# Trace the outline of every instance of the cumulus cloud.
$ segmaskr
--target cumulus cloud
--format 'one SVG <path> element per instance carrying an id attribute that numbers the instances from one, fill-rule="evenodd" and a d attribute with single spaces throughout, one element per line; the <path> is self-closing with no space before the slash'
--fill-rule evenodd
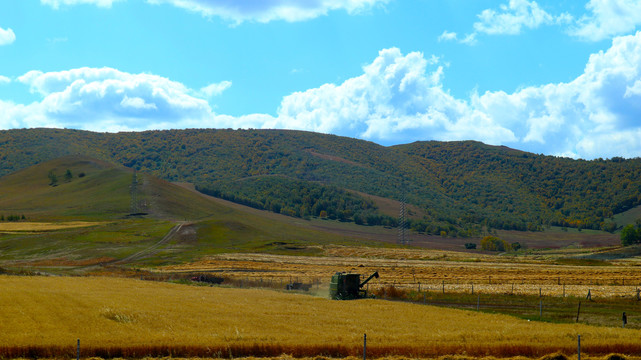
<path id="1" fill-rule="evenodd" d="M 41 96 L 43 100 L 24 106 L 13 105 L 13 110 L 1 115 L 4 119 L 3 123 L 10 121 L 17 122 L 26 127 L 45 126 L 69 127 L 102 131 L 129 130 L 138 130 L 154 128 L 195 127 L 219 126 L 207 100 L 193 95 L 196 91 L 192 90 L 177 82 L 152 74 L 132 74 L 109 68 L 80 68 L 66 71 L 44 73 L 40 71 L 31 71 L 19 77 L 18 81 L 29 86 L 31 92 Z M 11 104 L 5 103 L 5 107 L 9 108 Z"/>
<path id="2" fill-rule="evenodd" d="M 464 101 L 455 98 L 442 88 L 443 66 L 439 64 L 437 58 L 426 59 L 421 52 L 412 52 L 404 56 L 398 48 L 383 49 L 373 62 L 363 67 L 364 75 L 350 79 L 339 85 L 327 84 L 318 88 L 292 94 L 284 98 L 279 109 L 276 126 L 356 136 L 382 142 L 397 142 L 405 140 L 432 139 L 463 139 L 474 138 L 491 143 L 516 140 L 513 133 L 482 113 L 476 112 Z M 471 127 L 475 123 L 483 126 Z"/>
<path id="3" fill-rule="evenodd" d="M 588 158 L 618 156 L 641 156 L 641 144 L 638 140 L 641 128 L 641 31 L 635 35 L 616 38 L 609 50 L 591 55 L 582 75 L 570 82 L 523 88 L 513 93 L 497 92 L 475 93 L 468 99 L 456 99 L 443 87 L 444 67 L 428 60 L 420 53 L 403 54 L 396 48 L 382 50 L 372 63 L 363 67 L 363 75 L 338 84 L 327 84 L 318 88 L 292 94 L 284 98 L 273 126 L 324 132 L 364 138 L 383 143 L 393 143 L 432 139 L 443 140 L 473 139 L 492 144 L 508 145 L 534 152 Z"/>
<path id="4" fill-rule="evenodd" d="M 152 4 L 168 4 L 191 11 L 199 13 L 209 17 L 214 16 L 239 24 L 246 21 L 254 21 L 264 23 L 276 20 L 281 20 L 292 22 L 307 20 L 315 18 L 336 10 L 344 10 L 351 14 L 358 13 L 369 9 L 378 4 L 385 4 L 390 0 L 285 0 L 251 1 L 209 0 L 146 0 Z"/>
<path id="5" fill-rule="evenodd" d="M 635 30 L 636 27 L 641 24 L 641 2 L 637 0 L 590 0 L 586 6 L 588 14 L 582 17 L 570 31 L 570 34 L 589 41 L 597 41 L 611 38 L 613 36 L 627 33 Z"/>
<path id="6" fill-rule="evenodd" d="M 11 28 L 6 29 L 0 28 L 0 46 L 12 44 L 16 39 L 16 38 L 15 34 Z"/>
<path id="7" fill-rule="evenodd" d="M 40 0 L 42 4 L 50 6 L 55 9 L 59 9 L 61 5 L 65 6 L 69 6 L 83 4 L 87 4 L 94 5 L 105 8 L 111 8 L 112 4 L 122 0 Z"/>

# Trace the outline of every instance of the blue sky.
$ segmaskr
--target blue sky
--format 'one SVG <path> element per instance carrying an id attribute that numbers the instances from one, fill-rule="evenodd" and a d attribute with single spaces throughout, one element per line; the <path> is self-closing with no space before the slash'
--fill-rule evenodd
<path id="1" fill-rule="evenodd" d="M 474 140 L 545 154 L 578 158 L 641 157 L 641 31 L 641 0 L 532 1 L 526 0 L 13 0 L 0 0 L 0 129 L 43 127 L 73 128 L 97 131 L 134 131 L 152 129 L 207 128 L 279 128 L 307 130 L 353 137 L 388 145 L 424 140 Z"/>

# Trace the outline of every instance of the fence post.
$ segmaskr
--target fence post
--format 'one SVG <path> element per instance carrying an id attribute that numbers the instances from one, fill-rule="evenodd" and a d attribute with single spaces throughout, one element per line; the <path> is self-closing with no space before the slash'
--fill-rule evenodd
<path id="1" fill-rule="evenodd" d="M 367 341 L 366 334 L 364 334 L 364 338 L 363 353 L 363 360 L 366 360 L 366 349 Z"/>
<path id="2" fill-rule="evenodd" d="M 540 300 L 540 304 L 539 309 L 540 310 L 539 315 L 539 320 L 543 319 L 542 318 L 542 300 Z"/>

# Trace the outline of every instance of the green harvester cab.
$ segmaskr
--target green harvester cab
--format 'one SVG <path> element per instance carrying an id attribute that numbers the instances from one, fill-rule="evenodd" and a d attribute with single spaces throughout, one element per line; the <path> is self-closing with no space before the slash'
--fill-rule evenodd
<path id="1" fill-rule="evenodd" d="M 332 276 L 330 284 L 330 295 L 331 299 L 340 300 L 345 300 L 367 298 L 367 291 L 363 287 L 373 278 L 379 278 L 378 272 L 376 272 L 370 276 L 363 282 L 360 281 L 361 274 L 352 273 L 338 272 Z"/>

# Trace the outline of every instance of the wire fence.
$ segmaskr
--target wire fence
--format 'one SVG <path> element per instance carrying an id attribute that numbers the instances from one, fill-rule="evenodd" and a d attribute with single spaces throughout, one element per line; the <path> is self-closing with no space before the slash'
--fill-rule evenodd
<path id="1" fill-rule="evenodd" d="M 553 283 L 547 279 L 538 281 L 531 279 L 520 279 L 506 280 L 497 281 L 461 281 L 441 280 L 421 282 L 382 282 L 372 286 L 380 288 L 387 286 L 393 286 L 399 289 L 420 291 L 481 294 L 533 295 L 563 297 L 569 296 L 580 297 L 627 297 L 640 300 L 641 295 L 641 284 L 633 284 L 629 280 L 625 286 L 625 280 L 618 284 L 610 282 L 587 281 L 583 283 L 575 282 L 568 284 L 560 281 Z"/>

